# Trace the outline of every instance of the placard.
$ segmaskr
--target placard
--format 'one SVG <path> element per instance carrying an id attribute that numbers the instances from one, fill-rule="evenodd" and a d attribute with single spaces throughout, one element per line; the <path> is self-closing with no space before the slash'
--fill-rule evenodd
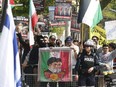
<path id="1" fill-rule="evenodd" d="M 39 68 L 38 71 L 39 77 L 38 75 L 38 80 L 44 82 L 65 82 L 73 80 L 70 78 L 72 77 L 71 74 L 72 70 L 71 69 L 71 49 L 67 47 L 55 47 L 53 48 L 40 48 L 39 51 L 39 66 L 38 64 Z"/>
<path id="2" fill-rule="evenodd" d="M 76 31 L 80 31 L 80 25 L 77 21 L 77 15 L 73 14 L 71 20 L 71 30 Z"/>
<path id="3" fill-rule="evenodd" d="M 44 7 L 45 0 L 33 0 L 36 10 L 41 11 L 45 8 Z"/>
<path id="4" fill-rule="evenodd" d="M 109 21 L 105 22 L 105 26 L 106 34 L 106 39 L 109 40 L 116 40 L 116 20 L 112 21 Z"/>
<path id="5" fill-rule="evenodd" d="M 55 10 L 55 18 L 58 19 L 71 19 L 72 10 L 71 3 L 56 3 Z"/>

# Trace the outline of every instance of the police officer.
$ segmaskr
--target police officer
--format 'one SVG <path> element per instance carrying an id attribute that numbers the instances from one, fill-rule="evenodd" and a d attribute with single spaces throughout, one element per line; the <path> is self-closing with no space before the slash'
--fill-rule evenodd
<path id="1" fill-rule="evenodd" d="M 97 61 L 98 59 L 97 55 L 92 51 L 94 44 L 93 40 L 89 40 L 91 39 L 87 40 L 84 44 L 84 49 L 82 53 L 78 59 L 77 58 L 77 62 L 75 68 L 76 77 L 75 77 L 77 81 L 78 79 L 78 86 L 81 87 L 87 87 L 85 86 L 90 87 L 95 87 L 95 73 L 97 70 L 98 68 L 99 70 L 99 65 Z"/>

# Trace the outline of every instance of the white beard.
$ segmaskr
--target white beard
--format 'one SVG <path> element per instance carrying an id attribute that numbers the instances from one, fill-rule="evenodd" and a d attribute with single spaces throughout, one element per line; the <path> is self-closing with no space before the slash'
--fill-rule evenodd
<path id="1" fill-rule="evenodd" d="M 57 71 L 57 70 L 52 68 L 48 68 L 52 73 L 56 73 Z"/>
<path id="2" fill-rule="evenodd" d="M 61 72 L 61 69 L 57 69 L 57 73 Z"/>

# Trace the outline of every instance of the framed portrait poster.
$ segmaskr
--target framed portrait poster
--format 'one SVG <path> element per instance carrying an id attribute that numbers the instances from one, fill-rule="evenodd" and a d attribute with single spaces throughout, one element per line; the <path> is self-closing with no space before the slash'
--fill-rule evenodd
<path id="1" fill-rule="evenodd" d="M 44 9 L 45 4 L 45 0 L 33 0 L 35 7 L 37 11 L 43 11 Z"/>
<path id="2" fill-rule="evenodd" d="M 54 15 L 55 19 L 71 19 L 72 12 L 72 8 L 71 3 L 56 3 L 55 8 L 55 13 L 54 11 L 55 17 Z"/>
<path id="3" fill-rule="evenodd" d="M 75 14 L 72 14 L 71 23 L 71 30 L 78 31 L 80 31 L 80 25 L 77 21 L 77 17 L 79 17 Z"/>
<path id="4" fill-rule="evenodd" d="M 72 81 L 71 76 L 71 71 L 72 73 L 71 68 L 71 49 L 67 47 L 54 47 L 52 48 L 40 48 L 39 52 L 39 56 L 38 71 L 39 77 L 38 75 L 38 80 L 44 82 L 65 82 Z"/>

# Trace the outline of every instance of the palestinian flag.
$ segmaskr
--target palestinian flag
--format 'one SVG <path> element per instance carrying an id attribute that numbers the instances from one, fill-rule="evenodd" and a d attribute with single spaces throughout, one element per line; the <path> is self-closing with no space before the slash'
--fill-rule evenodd
<path id="1" fill-rule="evenodd" d="M 38 16 L 37 16 L 35 8 L 32 0 L 30 0 L 29 14 L 29 33 L 28 37 L 29 35 L 29 40 L 30 46 L 34 45 L 34 35 L 33 34 L 34 28 L 38 20 Z"/>
<path id="2" fill-rule="evenodd" d="M 80 0 L 80 6 L 78 18 L 78 23 L 83 23 L 87 24 L 90 28 L 92 28 L 97 24 L 99 23 L 102 18 L 103 18 L 100 4 L 99 0 Z"/>
<path id="3" fill-rule="evenodd" d="M 50 81 L 56 82 L 61 81 L 65 82 L 67 81 L 71 81 L 71 66 L 70 61 L 71 63 L 70 55 L 71 57 L 70 52 L 70 50 L 68 49 L 63 50 L 63 48 L 61 49 L 60 47 L 60 50 L 56 50 L 54 49 L 52 50 L 48 48 L 49 49 L 44 48 L 40 48 L 39 57 L 40 61 L 39 59 L 39 72 L 38 70 L 39 74 L 39 80 L 42 81 L 46 81 L 50 82 L 48 81 L 52 82 Z"/>

